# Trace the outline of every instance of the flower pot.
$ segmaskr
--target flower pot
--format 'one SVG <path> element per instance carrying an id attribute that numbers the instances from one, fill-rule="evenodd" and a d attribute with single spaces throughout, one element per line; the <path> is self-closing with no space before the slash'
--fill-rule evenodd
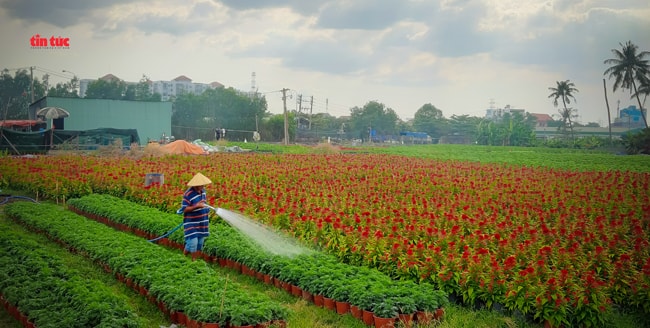
<path id="1" fill-rule="evenodd" d="M 271 322 L 270 321 L 268 322 L 258 323 L 256 326 L 255 324 L 255 328 L 267 328 L 271 326 Z"/>
<path id="2" fill-rule="evenodd" d="M 399 322 L 401 322 L 402 323 L 404 327 L 410 327 L 413 325 L 414 313 L 409 313 L 411 314 L 399 314 L 398 316 Z"/>
<path id="3" fill-rule="evenodd" d="M 348 313 L 350 309 L 350 305 L 349 302 L 341 302 L 337 301 L 335 302 L 336 310 L 337 314 L 342 315 L 344 315 Z"/>
<path id="4" fill-rule="evenodd" d="M 362 310 L 362 319 L 365 324 L 369 326 L 373 326 L 374 324 L 374 314 L 372 311 Z"/>
<path id="5" fill-rule="evenodd" d="M 444 315 L 444 308 L 439 308 L 434 311 L 433 319 L 436 320 L 442 320 L 442 319 Z"/>
<path id="6" fill-rule="evenodd" d="M 303 290 L 302 291 L 302 298 L 308 302 L 313 302 L 314 300 L 313 296 L 310 292 Z"/>
<path id="7" fill-rule="evenodd" d="M 350 311 L 353 317 L 362 321 L 363 317 L 362 309 L 355 305 L 351 305 L 350 307 Z"/>
<path id="8" fill-rule="evenodd" d="M 302 292 L 301 288 L 295 285 L 291 285 L 291 291 L 292 295 L 293 295 L 297 297 L 301 297 L 302 296 Z"/>
<path id="9" fill-rule="evenodd" d="M 188 317 L 186 320 L 187 321 L 186 324 L 187 328 L 200 328 L 199 323 L 195 320 L 191 318 Z"/>
<path id="10" fill-rule="evenodd" d="M 373 317 L 374 323 L 374 327 L 377 328 L 394 328 L 395 324 L 396 318 L 385 318 L 374 316 Z"/>
<path id="11" fill-rule="evenodd" d="M 426 325 L 430 324 L 433 319 L 434 313 L 425 311 L 416 311 L 415 317 L 419 325 Z"/>
<path id="12" fill-rule="evenodd" d="M 313 295 L 313 301 L 315 305 L 319 307 L 323 307 L 324 303 L 324 300 L 322 295 L 318 294 L 317 295 Z"/>
<path id="13" fill-rule="evenodd" d="M 220 325 L 217 323 L 203 323 L 202 326 L 202 328 L 220 328 Z"/>
<path id="14" fill-rule="evenodd" d="M 291 294 L 292 290 L 292 285 L 289 283 L 283 282 L 283 287 L 287 292 Z"/>
<path id="15" fill-rule="evenodd" d="M 330 298 L 324 297 L 324 307 L 327 309 L 334 311 L 336 311 L 336 305 L 334 300 Z"/>

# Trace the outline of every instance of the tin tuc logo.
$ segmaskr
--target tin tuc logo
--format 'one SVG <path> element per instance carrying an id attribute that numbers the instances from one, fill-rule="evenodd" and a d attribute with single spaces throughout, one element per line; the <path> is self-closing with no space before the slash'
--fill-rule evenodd
<path id="1" fill-rule="evenodd" d="M 48 39 L 47 37 L 42 37 L 38 34 L 34 34 L 30 39 L 30 44 L 32 48 L 47 49 L 58 49 L 62 48 L 64 49 L 70 47 L 70 38 L 58 37 L 52 36 Z"/>

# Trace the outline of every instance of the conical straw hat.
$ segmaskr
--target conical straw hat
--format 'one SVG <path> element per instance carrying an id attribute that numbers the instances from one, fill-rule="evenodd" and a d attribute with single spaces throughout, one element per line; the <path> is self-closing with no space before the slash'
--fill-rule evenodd
<path id="1" fill-rule="evenodd" d="M 198 186 L 202 186 L 207 185 L 212 183 L 212 181 L 201 173 L 198 173 L 186 184 L 191 187 Z"/>

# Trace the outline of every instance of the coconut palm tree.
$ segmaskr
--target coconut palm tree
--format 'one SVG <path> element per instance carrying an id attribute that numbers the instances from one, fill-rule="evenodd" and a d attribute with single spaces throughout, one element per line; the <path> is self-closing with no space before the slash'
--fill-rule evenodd
<path id="1" fill-rule="evenodd" d="M 563 108 L 558 110 L 562 118 L 563 122 L 562 128 L 566 134 L 567 120 L 571 134 L 572 140 L 575 141 L 574 137 L 573 124 L 571 119 L 573 116 L 573 111 L 575 110 L 566 106 L 571 103 L 571 99 L 576 100 L 573 94 L 579 92 L 575 87 L 574 83 L 570 82 L 570 79 L 565 81 L 556 81 L 556 87 L 549 87 L 549 90 L 553 92 L 547 97 L 553 98 L 553 104 L 556 108 L 559 104 L 558 99 L 562 99 Z"/>
<path id="2" fill-rule="evenodd" d="M 646 116 L 639 97 L 637 87 L 637 81 L 643 83 L 650 74 L 650 66 L 649 62 L 645 57 L 650 56 L 650 52 L 646 51 L 638 52 L 638 46 L 629 41 L 621 45 L 621 50 L 616 49 L 612 49 L 615 58 L 605 60 L 603 64 L 612 65 L 604 71 L 604 75 L 609 75 L 609 79 L 614 78 L 615 82 L 613 86 L 613 91 L 615 91 L 620 87 L 625 89 L 629 89 L 632 94 L 635 94 L 642 116 L 646 129 L 648 126 Z"/>

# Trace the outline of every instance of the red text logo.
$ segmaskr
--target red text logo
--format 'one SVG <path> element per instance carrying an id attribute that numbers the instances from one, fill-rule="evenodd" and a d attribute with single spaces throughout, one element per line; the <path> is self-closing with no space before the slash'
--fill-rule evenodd
<path id="1" fill-rule="evenodd" d="M 52 36 L 48 39 L 47 37 L 43 37 L 38 34 L 34 34 L 30 39 L 30 45 L 32 48 L 47 49 L 53 49 L 70 48 L 70 38 L 67 38 L 59 36 L 58 37 Z"/>

